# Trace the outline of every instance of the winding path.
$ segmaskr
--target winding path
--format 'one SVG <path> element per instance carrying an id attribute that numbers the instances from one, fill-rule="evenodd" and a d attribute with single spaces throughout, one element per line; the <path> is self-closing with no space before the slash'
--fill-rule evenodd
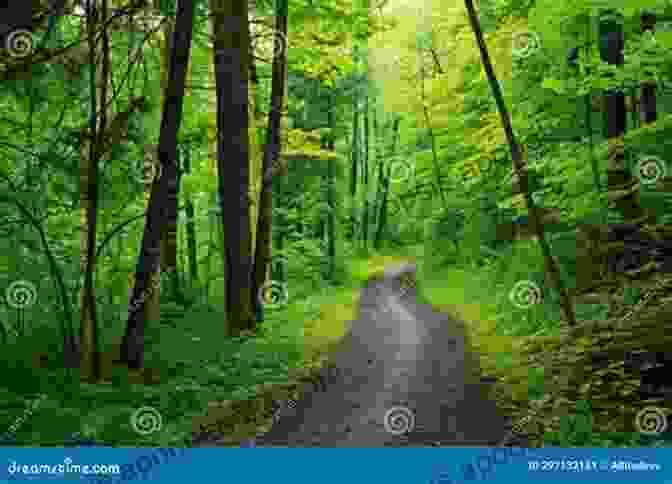
<path id="1" fill-rule="evenodd" d="M 418 301 L 415 286 L 404 281 L 415 280 L 415 265 L 407 264 L 386 272 L 383 278 L 370 281 L 362 291 L 358 319 L 353 322 L 340 350 L 334 355 L 333 363 L 322 369 L 323 386 L 308 389 L 301 400 L 283 408 L 274 426 L 256 441 L 256 446 L 311 447 L 456 446 L 474 446 L 497 445 L 505 436 L 506 426 L 493 401 L 488 398 L 486 388 L 469 364 L 470 358 L 465 352 L 465 335 L 450 317 Z"/>

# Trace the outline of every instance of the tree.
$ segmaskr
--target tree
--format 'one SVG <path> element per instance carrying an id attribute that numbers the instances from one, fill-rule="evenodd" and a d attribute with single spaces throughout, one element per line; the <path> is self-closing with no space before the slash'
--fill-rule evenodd
<path id="1" fill-rule="evenodd" d="M 129 317 L 121 348 L 121 356 L 132 370 L 143 368 L 144 354 L 145 307 L 159 281 L 151 280 L 160 263 L 160 245 L 166 222 L 169 215 L 166 207 L 171 188 L 170 181 L 177 178 L 177 138 L 181 122 L 187 70 L 191 46 L 194 11 L 194 0 L 179 0 L 172 43 L 170 51 L 170 74 L 163 107 L 158 147 L 158 156 L 160 164 L 160 176 L 154 176 L 141 247 L 136 268 L 135 283 L 129 303 Z"/>
<path id="2" fill-rule="evenodd" d="M 520 147 L 516 141 L 511 122 L 511 118 L 506 108 L 499 83 L 496 78 L 476 12 L 472 0 L 464 0 L 472 29 L 476 38 L 484 70 L 499 112 L 509 146 L 515 173 L 521 181 L 522 190 L 528 211 L 545 260 L 547 273 L 560 294 L 562 308 L 568 323 L 572 326 L 576 325 L 576 319 L 572 302 L 569 295 L 565 289 L 560 276 L 560 272 L 551 254 L 549 246 L 544 237 L 544 229 L 538 212 L 526 182 L 525 167 Z"/>
<path id="3" fill-rule="evenodd" d="M 273 180 L 274 166 L 277 165 L 281 149 L 281 124 L 282 108 L 285 95 L 285 79 L 287 56 L 285 41 L 287 37 L 287 26 L 288 4 L 287 0 L 277 0 L 276 11 L 276 27 L 274 43 L 276 47 L 273 60 L 271 88 L 271 98 L 262 167 L 262 183 L 259 202 L 259 213 L 257 225 L 251 296 L 253 306 L 260 306 L 259 293 L 265 284 L 271 257 L 273 205 Z"/>
<path id="4" fill-rule="evenodd" d="M 255 330 L 255 320 L 252 309 L 252 250 L 249 189 L 250 185 L 250 156 L 248 99 L 249 87 L 250 37 L 247 4 L 245 0 L 210 0 L 214 41 L 214 58 L 217 105 L 217 152 L 218 188 L 221 204 L 222 223 L 226 233 L 225 246 L 225 301 L 228 333 L 233 335 L 246 330 Z"/>

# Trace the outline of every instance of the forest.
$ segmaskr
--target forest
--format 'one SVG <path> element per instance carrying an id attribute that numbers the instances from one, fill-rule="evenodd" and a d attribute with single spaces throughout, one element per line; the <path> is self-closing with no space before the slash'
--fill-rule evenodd
<path id="1" fill-rule="evenodd" d="M 672 1 L 609 2 L 596 0 L 41 0 L 2 8 L 0 76 L 0 444 L 13 446 L 222 447 L 277 445 L 299 446 L 496 445 L 587 447 L 663 447 L 672 443 L 672 276 L 672 172 Z M 491 431 L 476 432 L 476 410 L 453 423 L 451 387 L 483 407 Z M 350 424 L 375 413 L 375 426 Z M 330 425 L 318 439 L 302 435 Z"/>

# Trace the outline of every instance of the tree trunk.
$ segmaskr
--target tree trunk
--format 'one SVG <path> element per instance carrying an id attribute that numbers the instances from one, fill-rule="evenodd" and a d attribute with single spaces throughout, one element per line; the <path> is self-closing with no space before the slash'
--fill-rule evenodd
<path id="1" fill-rule="evenodd" d="M 378 224 L 374 241 L 374 248 L 379 249 L 387 223 L 387 207 L 389 194 L 390 180 L 390 168 L 388 165 L 388 171 L 383 180 L 383 186 L 382 199 L 380 205 L 380 212 L 378 218 Z M 396 144 L 398 136 L 400 122 L 401 118 L 395 117 L 393 124 L 392 143 L 390 151 L 390 158 L 394 157 L 396 150 Z"/>
<path id="2" fill-rule="evenodd" d="M 360 150 L 359 143 L 360 139 L 359 126 L 359 87 L 356 85 L 353 96 L 353 114 L 352 137 L 351 159 L 352 163 L 351 168 L 351 182 L 350 189 L 352 204 L 352 238 L 353 242 L 357 239 L 358 233 L 357 227 L 359 223 L 358 209 L 357 190 L 359 167 L 359 158 Z"/>
<path id="3" fill-rule="evenodd" d="M 186 230 L 188 254 L 188 259 L 191 287 L 193 288 L 198 286 L 198 274 L 197 251 L 197 242 L 195 224 L 195 211 L 191 196 L 185 193 L 185 209 L 187 222 L 186 225 Z M 191 152 L 190 148 L 184 148 L 183 155 L 184 170 L 187 175 L 191 173 Z"/>
<path id="4" fill-rule="evenodd" d="M 639 196 L 639 183 L 637 178 L 633 177 L 626 166 L 625 155 L 625 147 L 622 137 L 625 132 L 626 113 L 625 108 L 625 94 L 621 91 L 613 90 L 607 92 L 605 96 L 605 109 L 604 113 L 605 137 L 610 140 L 608 174 L 608 187 L 610 202 L 621 214 L 627 223 L 643 223 L 647 215 L 640 205 Z M 621 20 L 613 16 L 600 19 L 600 54 L 603 61 L 613 65 L 624 65 L 624 35 Z"/>
<path id="5" fill-rule="evenodd" d="M 167 274 L 168 292 L 169 297 L 174 300 L 179 298 L 179 277 L 177 261 L 178 246 L 177 237 L 177 227 L 179 214 L 178 209 L 180 173 L 179 167 L 174 173 L 174 177 L 168 181 L 169 191 L 166 208 L 167 212 L 167 218 L 161 244 L 161 262 L 159 276 L 163 273 Z M 169 80 L 168 76 L 170 68 L 170 54 L 172 50 L 173 26 L 172 19 L 167 19 L 164 23 L 163 61 L 162 77 L 164 98 L 166 94 Z M 163 288 L 155 290 L 156 308 L 155 320 L 160 319 L 160 292 Z M 155 0 L 157 9 L 159 8 L 159 0 Z M 179 149 L 175 152 L 179 157 Z"/>
<path id="6" fill-rule="evenodd" d="M 497 81 L 472 0 L 464 0 L 473 31 L 476 38 L 483 66 L 493 95 L 495 99 L 511 153 L 514 170 L 518 176 L 522 178 L 525 167 L 521 154 L 520 147 L 515 138 L 511 123 L 511 118 L 506 108 L 501 91 L 499 82 Z M 545 239 L 543 225 L 540 221 L 534 202 L 528 189 L 524 191 L 526 204 L 530 217 L 533 221 L 535 230 L 545 261 L 547 274 L 560 294 L 562 309 L 570 326 L 576 326 L 576 319 L 573 304 L 562 282 L 559 269 L 551 254 L 549 246 Z"/>
<path id="7" fill-rule="evenodd" d="M 217 154 L 219 193 L 223 203 L 222 222 L 226 232 L 225 263 L 227 268 L 225 298 L 228 332 L 233 335 L 245 330 L 254 330 L 255 322 L 251 304 L 252 277 L 250 209 L 249 191 L 250 183 L 250 159 L 248 97 L 249 87 L 249 27 L 246 0 L 211 0 L 211 11 L 213 24 L 217 105 L 217 127 L 218 139 Z"/>
<path id="8" fill-rule="evenodd" d="M 259 211 L 255 249 L 252 285 L 252 305 L 257 309 L 256 313 L 261 316 L 262 312 L 259 294 L 265 283 L 271 258 L 273 197 L 273 183 L 274 167 L 278 165 L 279 156 L 281 151 L 281 120 L 283 103 L 285 94 L 286 51 L 284 43 L 287 35 L 287 26 L 288 4 L 287 0 L 278 0 L 276 15 L 276 34 L 274 45 L 284 47 L 275 51 L 272 70 L 271 101 L 262 167 L 262 182 L 259 203 Z"/>
<path id="9" fill-rule="evenodd" d="M 327 279 L 333 283 L 335 282 L 336 274 L 336 217 L 335 168 L 335 161 L 334 157 L 330 157 L 328 161 L 327 186 L 327 203 L 328 207 L 327 220 L 327 235 L 328 239 L 327 254 L 328 262 Z M 329 131 L 327 141 L 325 146 L 328 151 L 335 152 L 335 126 L 334 111 L 336 108 L 334 100 L 334 92 L 329 91 L 328 120 Z"/>
<path id="10" fill-rule="evenodd" d="M 170 76 L 164 101 L 158 147 L 158 155 L 161 169 L 154 178 L 147 212 L 144 232 L 136 269 L 135 283 L 129 303 L 129 318 L 125 334 L 122 341 L 121 354 L 131 370 L 143 368 L 144 354 L 145 307 L 152 294 L 161 283 L 151 276 L 156 274 L 160 261 L 160 245 L 168 215 L 167 200 L 170 195 L 170 180 L 175 180 L 177 176 L 177 138 L 181 122 L 187 70 L 192 38 L 194 11 L 194 0 L 179 0 L 178 5 L 170 59 Z"/>
<path id="11" fill-rule="evenodd" d="M 81 248 L 82 264 L 85 279 L 81 300 L 80 341 L 80 378 L 85 381 L 98 381 L 101 375 L 101 364 L 96 303 L 94 286 L 96 262 L 97 203 L 98 193 L 98 162 L 100 158 L 104 132 L 106 128 L 108 111 L 107 102 L 107 89 L 110 63 L 107 27 L 102 28 L 102 62 L 96 62 L 96 32 L 100 25 L 105 25 L 108 15 L 107 1 L 103 0 L 100 13 L 94 2 L 88 4 L 86 17 L 90 54 L 90 70 L 91 124 L 82 141 L 81 195 L 81 203 L 83 211 Z M 100 97 L 100 116 L 99 118 L 97 97 Z"/>
<path id="12" fill-rule="evenodd" d="M 436 190 L 441 200 L 444 211 L 447 210 L 447 205 L 441 182 L 441 176 L 435 139 L 434 132 L 432 127 L 428 104 L 426 99 L 425 90 L 425 78 L 424 63 L 420 63 L 422 64 L 420 80 L 421 92 L 421 100 L 426 127 L 430 138 L 433 164 L 436 180 Z"/>
<path id="13" fill-rule="evenodd" d="M 656 80 L 644 79 L 640 85 L 641 89 L 640 102 L 640 119 L 642 124 L 651 123 L 657 121 L 656 90 Z M 656 21 L 656 15 L 652 13 L 643 13 L 641 16 L 641 28 L 642 32 L 650 31 L 655 33 Z"/>
<path id="14" fill-rule="evenodd" d="M 369 224 L 369 156 L 370 149 L 369 142 L 370 129 L 369 108 L 369 98 L 368 92 L 364 94 L 363 132 L 362 169 L 363 201 L 362 226 L 361 232 L 363 248 L 366 252 L 368 244 Z"/>

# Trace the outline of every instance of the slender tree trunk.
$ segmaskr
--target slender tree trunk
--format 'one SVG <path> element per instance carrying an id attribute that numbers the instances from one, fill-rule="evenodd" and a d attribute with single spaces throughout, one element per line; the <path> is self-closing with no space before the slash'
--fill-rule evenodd
<path id="1" fill-rule="evenodd" d="M 251 305 L 252 277 L 250 206 L 249 194 L 250 180 L 250 156 L 248 99 L 249 85 L 249 25 L 247 11 L 248 5 L 245 0 L 211 0 L 215 56 L 214 60 L 216 80 L 218 147 L 217 151 L 219 192 L 223 204 L 222 221 L 226 231 L 225 263 L 227 268 L 225 297 L 228 331 L 233 335 L 245 330 L 255 330 L 255 321 Z"/>
<path id="2" fill-rule="evenodd" d="M 161 243 L 161 266 L 159 270 L 167 275 L 168 294 L 171 299 L 178 299 L 180 295 L 179 278 L 177 259 L 178 248 L 177 235 L 177 227 L 179 214 L 178 207 L 180 178 L 179 161 L 176 160 L 178 167 L 173 178 L 168 180 L 169 192 L 166 209 L 167 213 L 167 219 Z M 167 19 L 164 24 L 164 33 L 163 52 L 164 66 L 162 71 L 164 96 L 166 95 L 169 81 L 168 77 L 170 66 L 170 54 L 172 50 L 173 26 L 172 19 Z M 160 318 L 160 299 L 157 305 L 157 319 Z M 156 298 L 159 299 L 160 290 L 156 289 Z M 155 0 L 158 8 L 159 0 Z M 179 156 L 179 149 L 175 152 Z"/>
<path id="3" fill-rule="evenodd" d="M 358 234 L 359 217 L 358 210 L 359 206 L 357 198 L 357 187 L 359 180 L 358 175 L 360 170 L 359 166 L 360 154 L 360 149 L 359 145 L 360 139 L 359 116 L 360 118 L 359 107 L 359 87 L 356 86 L 353 96 L 353 114 L 352 137 L 351 159 L 352 163 L 351 168 L 351 182 L 350 189 L 352 204 L 352 238 L 353 242 L 357 240 Z"/>
<path id="4" fill-rule="evenodd" d="M 378 224 L 374 242 L 374 246 L 377 250 L 380 246 L 387 223 L 387 210 L 390 182 L 390 167 L 388 166 L 387 173 L 383 180 L 383 188 L 382 197 L 380 205 L 380 213 L 378 217 Z M 396 144 L 399 130 L 400 118 L 396 117 L 393 123 L 392 142 L 390 152 L 390 157 L 394 156 L 396 152 Z"/>
<path id="5" fill-rule="evenodd" d="M 647 79 L 641 82 L 640 109 L 640 119 L 642 124 L 651 123 L 657 121 L 656 90 L 657 86 L 655 80 Z M 651 32 L 655 32 L 656 26 L 656 15 L 652 13 L 646 13 L 641 15 L 641 28 L 642 32 L 650 31 Z"/>
<path id="6" fill-rule="evenodd" d="M 362 221 L 362 228 L 361 230 L 363 247 L 365 251 L 368 245 L 369 225 L 369 157 L 370 149 L 369 140 L 370 130 L 369 107 L 369 97 L 367 92 L 364 96 L 363 130 L 362 171 L 363 206 Z"/>
<path id="7" fill-rule="evenodd" d="M 523 192 L 530 217 L 543 254 L 546 265 L 546 270 L 552 283 L 560 293 L 562 309 L 570 326 L 577 325 L 572 301 L 563 284 L 559 269 L 551 254 L 549 246 L 545 239 L 543 226 L 524 177 L 525 167 L 521 154 L 520 147 L 515 138 L 511 123 L 511 118 L 506 108 L 499 84 L 496 78 L 476 12 L 472 0 L 464 0 L 470 21 L 478 46 L 483 66 L 493 95 L 495 99 L 510 149 L 514 170 L 520 179 L 524 188 Z"/>
<path id="8" fill-rule="evenodd" d="M 193 288 L 198 286 L 198 273 L 197 250 L 197 241 L 195 225 L 195 212 L 193 202 L 189 194 L 185 192 L 185 209 L 187 222 L 186 225 L 186 232 L 188 252 L 188 259 L 191 287 Z M 188 147 L 183 150 L 183 156 L 184 170 L 187 175 L 191 173 L 191 149 Z"/>
<path id="9" fill-rule="evenodd" d="M 175 180 L 177 176 L 177 139 L 182 116 L 183 101 L 193 28 L 194 8 L 194 0 L 178 0 L 178 5 L 171 54 L 169 83 L 164 101 L 158 147 L 158 155 L 161 169 L 154 178 L 148 207 L 144 232 L 136 269 L 135 283 L 129 303 L 129 318 L 125 334 L 122 341 L 121 354 L 131 370 L 143 368 L 144 358 L 145 306 L 161 281 L 152 280 L 160 263 L 160 245 L 168 215 L 167 200 L 170 195 L 170 180 Z"/>
<path id="10" fill-rule="evenodd" d="M 447 205 L 441 182 L 441 175 L 434 133 L 431 122 L 428 104 L 425 92 L 425 77 L 424 64 L 422 63 L 420 84 L 421 88 L 421 100 L 426 127 L 430 138 L 432 153 L 432 158 L 436 180 L 436 190 L 441 200 L 444 211 L 447 210 Z"/>
<path id="11" fill-rule="evenodd" d="M 273 61 L 271 91 L 271 105 L 268 119 L 262 169 L 262 184 L 260 193 L 258 221 L 253 272 L 252 297 L 252 305 L 257 308 L 257 314 L 262 315 L 259 293 L 265 283 L 271 258 L 272 230 L 273 200 L 273 180 L 274 168 L 277 164 L 281 150 L 281 122 L 282 110 L 285 92 L 286 52 L 284 45 L 287 34 L 287 26 L 288 4 L 287 0 L 278 0 L 276 14 L 276 36 L 274 45 L 284 47 L 276 50 Z"/>
<path id="12" fill-rule="evenodd" d="M 94 1 L 87 5 L 87 21 L 90 55 L 90 72 L 91 122 L 90 129 L 82 144 L 83 152 L 83 169 L 81 175 L 81 201 L 84 212 L 82 240 L 82 262 L 85 278 L 81 302 L 80 339 L 80 375 L 84 381 L 98 381 L 101 376 L 101 364 L 96 303 L 94 286 L 96 263 L 96 246 L 98 191 L 98 161 L 101 156 L 102 138 L 107 122 L 107 88 L 110 67 L 109 44 L 106 26 L 102 30 L 102 62 L 96 62 L 96 31 L 100 25 L 105 25 L 107 18 L 107 1 L 103 0 L 100 12 Z M 98 117 L 98 96 L 100 101 L 100 117 Z"/>
<path id="13" fill-rule="evenodd" d="M 327 203 L 328 207 L 327 222 L 327 233 L 328 241 L 327 252 L 328 264 L 327 279 L 333 283 L 335 282 L 336 274 L 336 197 L 335 188 L 336 178 L 335 157 L 330 157 L 328 161 L 327 184 Z M 335 116 L 334 110 L 336 109 L 334 97 L 334 92 L 330 91 L 328 97 L 329 101 L 328 108 L 328 120 L 329 132 L 326 145 L 326 149 L 333 152 L 335 151 Z"/>

